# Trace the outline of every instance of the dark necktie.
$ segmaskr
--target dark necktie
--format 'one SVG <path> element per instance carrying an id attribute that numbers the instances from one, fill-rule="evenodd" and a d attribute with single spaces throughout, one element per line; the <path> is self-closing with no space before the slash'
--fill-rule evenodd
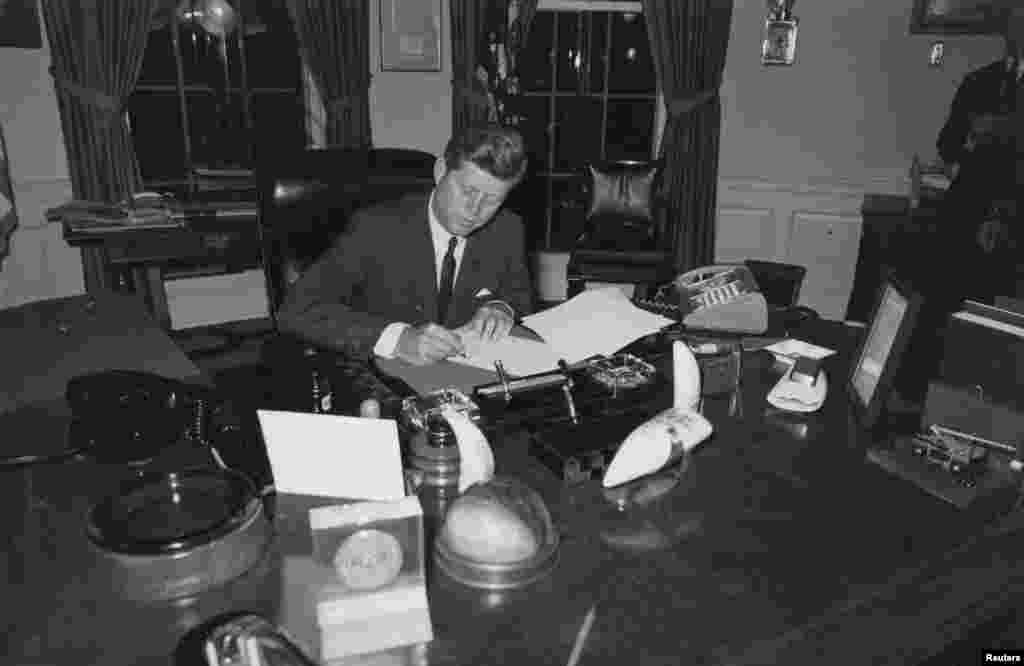
<path id="1" fill-rule="evenodd" d="M 454 235 L 449 242 L 447 251 L 442 262 L 441 278 L 438 296 L 438 323 L 444 325 L 452 294 L 455 271 L 455 250 L 458 240 Z"/>

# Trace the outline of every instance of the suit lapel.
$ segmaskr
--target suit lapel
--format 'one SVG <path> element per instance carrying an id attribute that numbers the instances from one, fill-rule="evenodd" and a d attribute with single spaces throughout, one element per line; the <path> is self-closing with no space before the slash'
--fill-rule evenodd
<path id="1" fill-rule="evenodd" d="M 466 240 L 466 245 L 453 293 L 453 304 L 459 304 L 472 303 L 475 294 L 471 291 L 480 284 L 479 275 L 481 271 L 481 247 L 479 232 Z M 467 319 L 474 313 L 461 311 L 457 306 L 456 313 L 460 319 Z"/>
<path id="2" fill-rule="evenodd" d="M 415 211 L 411 210 L 408 219 L 413 227 L 409 235 L 410 251 L 402 253 L 409 257 L 412 264 L 410 273 L 415 281 L 419 301 L 423 306 L 423 321 L 437 321 L 437 281 L 433 242 L 430 232 L 427 208 L 428 199 L 415 198 L 417 205 Z M 404 239 L 394 239 L 400 244 Z"/>

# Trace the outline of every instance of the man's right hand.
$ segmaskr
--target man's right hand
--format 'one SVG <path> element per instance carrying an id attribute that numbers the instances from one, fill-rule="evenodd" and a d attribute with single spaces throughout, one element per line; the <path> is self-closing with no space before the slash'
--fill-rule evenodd
<path id="1" fill-rule="evenodd" d="M 415 365 L 425 365 L 433 363 L 463 352 L 463 347 L 460 337 L 455 333 L 435 323 L 429 323 L 418 326 L 409 326 L 400 334 L 395 354 L 400 358 Z"/>

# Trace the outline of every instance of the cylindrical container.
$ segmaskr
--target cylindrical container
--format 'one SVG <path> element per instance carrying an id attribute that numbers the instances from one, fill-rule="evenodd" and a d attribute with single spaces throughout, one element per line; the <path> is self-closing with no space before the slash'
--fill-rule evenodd
<path id="1" fill-rule="evenodd" d="M 440 417 L 430 417 L 427 421 L 425 430 L 415 433 L 411 439 L 409 460 L 412 467 L 419 472 L 420 486 L 451 487 L 457 490 L 460 470 L 460 454 L 454 434 L 447 421 Z"/>
<path id="2" fill-rule="evenodd" d="M 450 503 L 459 496 L 460 456 L 455 435 L 446 420 L 439 415 L 427 418 L 426 429 L 415 432 L 409 441 L 409 461 L 415 493 L 420 499 L 424 514 L 425 537 L 430 544 L 444 519 Z"/>

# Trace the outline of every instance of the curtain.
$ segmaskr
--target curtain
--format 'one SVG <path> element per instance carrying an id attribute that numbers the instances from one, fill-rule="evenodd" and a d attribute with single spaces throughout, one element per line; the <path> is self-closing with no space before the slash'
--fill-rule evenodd
<path id="1" fill-rule="evenodd" d="M 326 114 L 326 139 L 328 147 L 355 148 L 369 148 L 372 142 L 369 103 L 370 70 L 369 59 L 369 0 L 288 0 L 287 5 L 294 24 L 303 58 L 309 69 L 323 100 Z"/>
<path id="2" fill-rule="evenodd" d="M 515 125 L 519 120 L 516 98 L 519 92 L 515 66 L 527 40 L 530 26 L 537 9 L 538 0 L 450 0 L 450 10 L 453 78 L 452 83 L 452 114 L 453 134 L 465 127 L 490 122 Z"/>
<path id="3" fill-rule="evenodd" d="M 75 198 L 115 203 L 141 188 L 141 176 L 124 112 L 125 102 L 133 90 L 138 77 L 157 0 L 42 0 L 42 9 L 51 51 L 51 74 L 54 80 L 74 194 Z"/>
<path id="4" fill-rule="evenodd" d="M 664 183 L 672 218 L 679 221 L 673 239 L 677 268 L 680 272 L 713 263 L 714 256 L 721 107 L 719 94 L 726 57 L 734 0 L 642 0 L 643 8 L 657 74 L 664 94 L 668 113 L 661 148 L 665 169 Z"/>

